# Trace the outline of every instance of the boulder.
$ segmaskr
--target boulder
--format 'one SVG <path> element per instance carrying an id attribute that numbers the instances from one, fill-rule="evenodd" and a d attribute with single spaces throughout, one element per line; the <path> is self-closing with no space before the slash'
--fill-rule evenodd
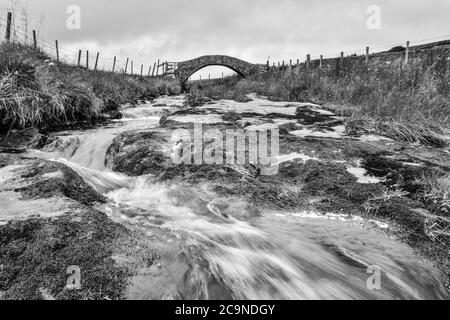
<path id="1" fill-rule="evenodd" d="M 166 140 L 162 134 L 157 132 L 147 132 L 129 131 L 123 133 L 116 137 L 107 152 L 106 159 L 106 163 L 109 168 L 115 171 L 127 174 L 131 176 L 138 176 L 148 174 L 162 174 L 171 164 L 170 156 L 163 151 Z"/>
<path id="2" fill-rule="evenodd" d="M 28 148 L 35 148 L 39 146 L 44 138 L 44 136 L 35 128 L 28 128 L 26 129 L 12 132 L 8 135 L 0 138 L 0 152 L 13 153 L 19 153 L 23 152 Z"/>

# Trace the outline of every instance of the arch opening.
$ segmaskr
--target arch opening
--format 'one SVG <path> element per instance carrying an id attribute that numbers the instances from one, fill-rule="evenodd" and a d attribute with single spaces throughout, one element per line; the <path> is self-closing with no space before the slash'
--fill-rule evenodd
<path id="1" fill-rule="evenodd" d="M 206 66 L 200 68 L 195 71 L 187 78 L 186 82 L 204 80 L 208 80 L 208 79 L 212 80 L 230 77 L 243 74 L 233 69 L 228 66 L 217 64 L 213 64 Z"/>

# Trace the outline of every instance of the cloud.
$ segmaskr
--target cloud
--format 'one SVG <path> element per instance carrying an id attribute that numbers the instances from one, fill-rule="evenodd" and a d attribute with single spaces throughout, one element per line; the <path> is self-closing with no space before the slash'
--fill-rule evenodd
<path id="1" fill-rule="evenodd" d="M 51 42 L 57 38 L 63 47 L 75 53 L 79 48 L 100 51 L 104 57 L 122 56 L 120 58 L 133 57 L 139 63 L 148 63 L 157 59 L 180 61 L 206 54 L 228 54 L 255 62 L 265 62 L 268 57 L 274 60 L 304 59 L 306 54 L 336 56 L 342 51 L 348 52 L 363 51 L 366 45 L 376 48 L 443 35 L 450 30 L 448 15 L 450 8 L 450 0 L 423 1 L 395 0 L 363 0 L 359 1 L 347 0 L 307 0 L 160 0 L 34 0 L 27 3 L 33 23 L 38 22 L 41 15 L 45 15 L 46 26 L 41 36 Z M 78 5 L 81 10 L 81 30 L 67 30 L 66 25 L 67 14 L 66 10 L 69 5 Z M 366 26 L 367 15 L 366 10 L 369 5 L 378 5 L 381 9 L 381 30 L 368 30 Z M 3 5 L 8 5 L 9 0 L 0 0 Z"/>

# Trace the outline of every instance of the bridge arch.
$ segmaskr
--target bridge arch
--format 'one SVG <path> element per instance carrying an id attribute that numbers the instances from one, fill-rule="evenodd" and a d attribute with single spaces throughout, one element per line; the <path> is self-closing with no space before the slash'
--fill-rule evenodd
<path id="1" fill-rule="evenodd" d="M 209 65 L 201 67 L 200 69 L 196 70 L 191 74 L 185 82 L 189 81 L 189 77 L 190 78 L 194 79 L 195 75 L 200 72 L 207 76 L 202 79 L 208 79 L 207 77 L 208 73 L 212 73 L 211 74 L 212 79 L 214 79 L 213 73 L 216 73 L 216 79 L 218 74 L 220 74 L 220 71 L 230 73 L 230 71 L 234 72 L 234 74 L 236 74 L 242 77 L 246 77 L 246 75 L 238 70 L 235 69 L 228 66 L 220 65 L 212 64 L 214 65 Z M 211 72 L 207 71 L 209 66 L 210 67 L 221 67 L 219 71 L 219 69 L 212 69 Z"/>
<path id="2" fill-rule="evenodd" d="M 258 71 L 260 67 L 259 66 L 233 57 L 222 55 L 209 55 L 182 62 L 177 63 L 177 67 L 175 71 L 175 74 L 180 81 L 183 86 L 189 78 L 191 76 L 196 72 L 206 67 L 211 66 L 223 66 L 228 68 L 234 71 L 243 77 L 246 77 Z"/>

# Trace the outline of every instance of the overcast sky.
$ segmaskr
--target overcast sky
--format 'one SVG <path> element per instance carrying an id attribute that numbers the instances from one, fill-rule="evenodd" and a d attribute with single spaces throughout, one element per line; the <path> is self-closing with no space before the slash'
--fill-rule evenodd
<path id="1" fill-rule="evenodd" d="M 65 54 L 74 56 L 78 49 L 101 52 L 101 66 L 108 68 L 114 55 L 118 56 L 120 65 L 127 57 L 134 60 L 139 69 L 142 62 L 146 68 L 158 58 L 167 61 L 181 61 L 207 54 L 224 54 L 238 57 L 247 61 L 264 63 L 270 56 L 270 61 L 305 59 L 306 54 L 310 53 L 313 58 L 321 54 L 328 56 L 338 56 L 339 52 L 362 52 L 367 45 L 380 49 L 403 43 L 407 40 L 416 41 L 447 35 L 450 39 L 450 0 L 351 0 L 172 0 L 14 0 L 0 0 L 3 18 L 12 3 L 16 2 L 16 24 L 21 24 L 22 8 L 27 8 L 29 15 L 29 24 L 37 28 L 42 25 L 39 37 L 53 43 L 57 38 Z M 77 5 L 81 11 L 81 29 L 67 29 L 67 8 L 71 5 Z M 366 11 L 373 4 L 380 8 L 380 29 L 367 28 L 367 20 L 373 16 Z"/>

